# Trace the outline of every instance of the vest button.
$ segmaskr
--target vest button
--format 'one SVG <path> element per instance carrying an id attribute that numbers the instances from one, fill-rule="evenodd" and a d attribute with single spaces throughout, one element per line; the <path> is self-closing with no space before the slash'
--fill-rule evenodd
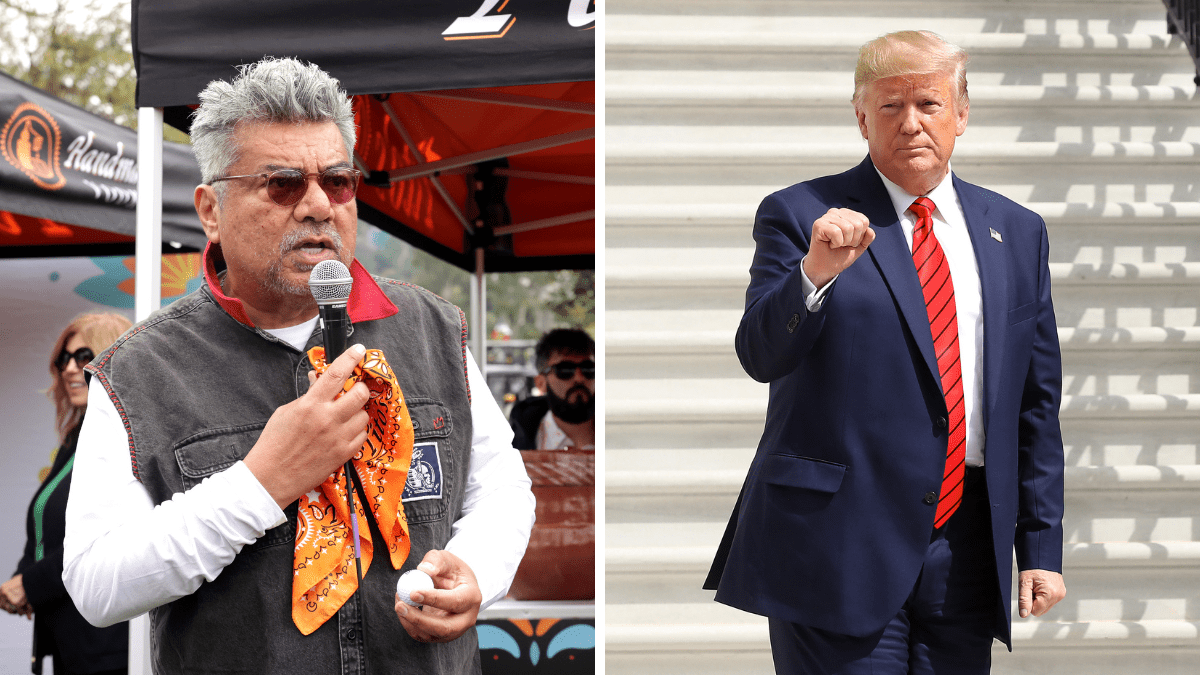
<path id="1" fill-rule="evenodd" d="M 936 502 L 937 498 L 936 493 L 932 492 L 926 492 L 923 498 L 923 502 L 928 505 L 932 505 Z"/>
<path id="2" fill-rule="evenodd" d="M 944 430 L 948 428 L 948 419 L 945 417 L 939 417 L 937 421 L 937 425 L 940 429 Z"/>

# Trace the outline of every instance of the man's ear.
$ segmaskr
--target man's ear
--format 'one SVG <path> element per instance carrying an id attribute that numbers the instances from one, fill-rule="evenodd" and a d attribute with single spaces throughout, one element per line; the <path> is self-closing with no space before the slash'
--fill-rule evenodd
<path id="1" fill-rule="evenodd" d="M 548 384 L 545 376 L 539 373 L 535 376 L 534 380 L 534 384 L 537 389 L 543 392 L 543 394 L 548 393 Z"/>
<path id="2" fill-rule="evenodd" d="M 194 195 L 195 208 L 207 238 L 210 242 L 220 244 L 220 233 L 218 225 L 220 210 L 219 202 L 214 186 L 201 184 L 195 188 Z"/>
<path id="3" fill-rule="evenodd" d="M 857 106 L 855 106 L 855 113 L 861 135 L 864 140 L 868 140 L 868 134 L 866 122 L 866 114 Z"/>
<path id="4" fill-rule="evenodd" d="M 969 103 L 960 106 L 962 107 L 957 111 L 958 117 L 956 121 L 956 135 L 961 136 L 966 131 L 969 115 Z"/>

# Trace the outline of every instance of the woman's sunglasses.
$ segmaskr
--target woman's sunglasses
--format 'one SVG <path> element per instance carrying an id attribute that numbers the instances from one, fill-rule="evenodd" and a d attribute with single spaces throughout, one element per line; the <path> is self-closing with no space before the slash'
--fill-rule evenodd
<path id="1" fill-rule="evenodd" d="M 595 362 L 591 360 L 581 362 L 567 361 L 561 361 L 542 370 L 542 374 L 548 374 L 552 371 L 559 380 L 568 380 L 574 377 L 576 369 L 581 369 L 584 379 L 591 380 L 595 379 Z"/>
<path id="2" fill-rule="evenodd" d="M 287 207 L 298 203 L 308 190 L 308 177 L 316 176 L 318 184 L 333 204 L 340 205 L 345 204 L 352 200 L 355 196 L 361 174 L 358 170 L 344 167 L 336 167 L 317 173 L 304 173 L 295 169 L 284 169 L 266 173 L 230 176 L 214 178 L 209 183 L 220 181 L 244 178 L 266 178 L 267 194 L 276 205 Z"/>
<path id="3" fill-rule="evenodd" d="M 64 370 L 72 359 L 80 369 L 87 365 L 95 356 L 94 352 L 88 347 L 81 347 L 73 353 L 63 350 L 55 361 L 54 364 L 60 372 Z"/>

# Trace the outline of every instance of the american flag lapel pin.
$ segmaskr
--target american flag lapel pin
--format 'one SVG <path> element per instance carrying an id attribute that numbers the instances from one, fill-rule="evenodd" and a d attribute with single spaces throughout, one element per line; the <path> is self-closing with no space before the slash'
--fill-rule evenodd
<path id="1" fill-rule="evenodd" d="M 992 238 L 998 242 L 1003 243 L 1003 240 L 1001 234 L 993 228 L 989 228 L 991 238 Z"/>

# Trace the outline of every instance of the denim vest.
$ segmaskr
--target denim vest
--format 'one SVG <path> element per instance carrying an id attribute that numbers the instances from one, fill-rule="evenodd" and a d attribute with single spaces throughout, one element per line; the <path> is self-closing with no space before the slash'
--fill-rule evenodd
<path id="1" fill-rule="evenodd" d="M 398 379 L 413 420 L 416 452 L 403 503 L 411 533 L 411 551 L 402 570 L 393 570 L 385 554 L 375 556 L 359 589 L 336 614 L 310 636 L 302 636 L 290 617 L 294 542 L 297 531 L 296 502 L 284 510 L 288 520 L 243 549 L 215 580 L 203 583 L 195 593 L 151 610 L 153 664 L 156 673 L 362 674 L 364 650 L 371 674 L 459 674 L 480 672 L 475 629 L 449 644 L 422 644 L 410 639 L 393 611 L 398 575 L 416 566 L 428 550 L 444 547 L 461 512 L 471 450 L 472 422 L 466 377 L 465 326 L 460 310 L 429 292 L 409 284 L 377 279 L 385 295 L 400 311 L 389 318 L 354 323 L 349 342 L 383 350 Z M 134 473 L 157 505 L 231 465 L 249 453 L 273 411 L 307 391 L 309 365 L 306 355 L 270 335 L 233 319 L 218 303 L 207 285 L 157 312 L 96 359 L 95 372 L 109 392 L 129 432 Z M 386 551 L 372 522 L 376 552 Z M 321 344 L 318 329 L 305 348 Z"/>

